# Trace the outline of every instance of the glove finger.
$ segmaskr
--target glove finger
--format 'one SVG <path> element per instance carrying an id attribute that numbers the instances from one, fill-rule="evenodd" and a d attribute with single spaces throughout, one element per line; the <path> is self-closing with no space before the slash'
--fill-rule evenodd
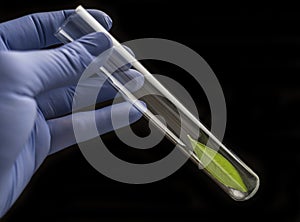
<path id="1" fill-rule="evenodd" d="M 99 76 L 95 76 L 97 77 L 87 79 L 76 88 L 76 86 L 63 87 L 57 89 L 51 90 L 42 94 L 37 97 L 37 103 L 44 116 L 47 120 L 65 115 L 72 112 L 72 110 L 76 110 L 99 103 L 107 101 L 113 99 L 118 93 L 112 85 L 106 80 Z M 129 70 L 122 72 L 122 75 L 126 75 L 128 78 L 125 83 L 127 88 L 132 92 L 134 92 L 141 88 L 144 82 L 143 75 L 133 69 L 129 69 Z M 115 73 L 112 75 L 119 75 L 121 71 Z M 76 96 L 74 99 L 75 89 L 76 91 Z"/>
<path id="2" fill-rule="evenodd" d="M 3 90 L 5 90 L 24 95 L 34 97 L 46 91 L 53 89 L 76 84 L 88 64 L 97 56 L 101 54 L 104 63 L 109 54 L 103 52 L 107 51 L 112 45 L 111 41 L 104 33 L 96 32 L 85 36 L 73 42 L 60 47 L 56 49 L 35 51 L 22 52 L 12 51 L 0 53 L 0 65 L 2 68 L 2 80 L 6 82 L 3 86 Z"/>
<path id="3" fill-rule="evenodd" d="M 136 121 L 141 118 L 142 114 L 134 107 L 128 102 L 121 102 L 123 103 L 116 104 L 94 111 L 80 112 L 75 114 L 55 119 L 49 120 L 48 123 L 51 135 L 51 143 L 50 154 L 54 153 L 62 149 L 72 145 L 78 142 L 83 142 L 96 137 L 103 134 L 111 131 L 128 125 Z M 77 127 L 75 128 L 79 135 L 75 138 L 74 130 L 73 127 Z M 94 124 L 96 124 L 97 130 L 94 130 Z M 147 106 L 142 102 L 141 102 L 145 108 Z"/>
<path id="4" fill-rule="evenodd" d="M 39 49 L 51 46 L 57 44 L 62 43 L 53 35 L 66 19 L 69 16 L 74 13 L 74 10 L 62 10 L 64 11 L 59 11 L 40 13 L 33 14 L 29 15 L 19 18 L 0 24 L 0 36 L 2 37 L 0 40 L 0 50 L 26 50 Z M 112 21 L 108 15 L 101 11 L 97 10 L 88 10 L 100 23 L 105 28 L 108 30 L 112 27 Z"/>

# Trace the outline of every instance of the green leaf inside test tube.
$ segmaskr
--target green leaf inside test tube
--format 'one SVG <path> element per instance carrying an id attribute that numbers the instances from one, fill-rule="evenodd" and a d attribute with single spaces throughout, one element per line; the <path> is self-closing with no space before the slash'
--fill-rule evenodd
<path id="1" fill-rule="evenodd" d="M 188 136 L 192 146 L 197 156 L 200 160 L 204 168 L 217 180 L 222 184 L 226 186 L 242 192 L 247 192 L 248 190 L 236 168 L 224 157 L 219 153 L 213 149 L 195 140 Z"/>

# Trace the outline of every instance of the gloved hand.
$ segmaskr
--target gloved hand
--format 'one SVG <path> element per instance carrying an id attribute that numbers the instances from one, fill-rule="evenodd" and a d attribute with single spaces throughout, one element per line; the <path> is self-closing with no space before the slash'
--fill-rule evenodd
<path id="1" fill-rule="evenodd" d="M 72 118 L 69 114 L 72 110 L 72 100 L 76 83 L 84 70 L 94 57 L 112 46 L 110 39 L 102 33 L 94 33 L 87 35 L 76 41 L 54 49 L 42 49 L 59 43 L 53 34 L 56 30 L 73 11 L 68 10 L 46 13 L 38 13 L 0 24 L 0 139 L 0 217 L 4 215 L 21 193 L 34 173 L 48 155 L 76 143 L 72 126 Z M 140 113 L 127 102 L 122 102 L 115 105 L 112 112 L 112 105 L 95 111 L 96 124 L 100 135 L 113 130 L 111 119 L 115 117 L 118 119 L 118 125 L 113 128 L 123 127 L 128 124 L 128 115 L 123 115 L 129 112 L 129 124 L 141 118 Z M 87 79 L 87 88 L 96 86 L 103 82 L 105 82 L 97 98 L 97 103 L 114 98 L 117 92 L 102 78 Z M 108 30 L 112 24 L 110 18 L 101 11 L 90 10 L 91 14 Z M 122 71 L 138 80 L 131 84 L 132 90 L 136 90 L 143 85 L 143 79 L 137 71 L 128 69 Z M 84 128 L 88 128 L 91 120 L 84 119 L 86 112 L 76 112 L 78 124 Z M 88 96 L 89 90 L 83 91 L 81 96 Z"/>

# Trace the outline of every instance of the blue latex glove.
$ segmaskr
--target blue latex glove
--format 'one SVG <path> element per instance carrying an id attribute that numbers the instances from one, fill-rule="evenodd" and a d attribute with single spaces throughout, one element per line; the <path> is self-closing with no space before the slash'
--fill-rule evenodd
<path id="1" fill-rule="evenodd" d="M 69 10 L 46 13 L 38 13 L 0 24 L 0 147 L 0 217 L 4 215 L 21 193 L 34 173 L 48 155 L 76 143 L 73 132 L 71 115 L 65 115 L 71 112 L 72 106 L 72 99 L 76 83 L 86 67 L 96 55 L 111 47 L 111 41 L 102 33 L 93 33 L 73 42 L 55 49 L 41 49 L 59 43 L 53 34 L 56 30 L 73 11 Z M 111 119 L 115 117 L 119 120 L 117 128 L 128 124 L 128 116 L 123 113 L 129 113 L 129 122 L 132 123 L 140 118 L 141 114 L 126 101 L 115 105 L 116 109 L 110 106 L 94 111 L 99 135 L 113 130 Z M 97 103 L 114 98 L 116 92 L 106 81 L 98 96 Z M 109 29 L 112 23 L 109 17 L 101 11 L 90 10 L 91 14 L 105 27 Z M 131 89 L 135 90 L 142 86 L 143 79 L 139 73 L 131 69 L 123 70 L 126 74 L 138 78 L 135 82 L 131 84 Z M 84 118 L 86 112 L 78 112 L 76 120 L 82 128 L 88 128 L 90 121 Z M 86 80 L 87 89 L 97 86 L 106 80 L 99 77 Z M 82 90 L 83 96 L 88 97 L 90 90 Z"/>

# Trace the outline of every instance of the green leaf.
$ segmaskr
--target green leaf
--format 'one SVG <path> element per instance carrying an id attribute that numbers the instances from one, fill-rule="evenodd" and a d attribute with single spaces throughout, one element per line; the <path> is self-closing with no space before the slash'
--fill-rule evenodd
<path id="1" fill-rule="evenodd" d="M 221 183 L 226 186 L 243 192 L 247 192 L 248 191 L 246 186 L 243 181 L 240 175 L 234 166 L 225 158 L 219 153 L 213 149 L 208 147 L 201 143 L 193 139 L 188 135 L 188 137 L 197 156 L 200 159 L 203 166 L 211 175 Z"/>

